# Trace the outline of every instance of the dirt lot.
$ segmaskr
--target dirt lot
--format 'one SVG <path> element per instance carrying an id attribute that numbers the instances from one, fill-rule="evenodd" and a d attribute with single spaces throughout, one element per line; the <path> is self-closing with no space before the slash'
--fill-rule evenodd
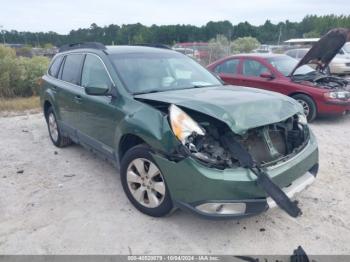
<path id="1" fill-rule="evenodd" d="M 122 190 L 119 177 L 113 166 L 88 152 L 79 146 L 74 146 L 64 149 L 57 149 L 51 144 L 43 118 L 40 113 L 26 116 L 0 117 L 0 254 L 164 254 L 233 254 L 289 254 L 297 245 L 302 245 L 309 254 L 350 254 L 350 138 L 350 116 L 333 119 L 319 119 L 311 125 L 318 138 L 320 149 L 320 169 L 319 176 L 315 183 L 298 197 L 304 213 L 302 217 L 293 219 L 277 208 L 259 216 L 239 221 L 207 221 L 179 210 L 170 217 L 158 219 L 148 217 L 135 210 L 128 201 Z"/>

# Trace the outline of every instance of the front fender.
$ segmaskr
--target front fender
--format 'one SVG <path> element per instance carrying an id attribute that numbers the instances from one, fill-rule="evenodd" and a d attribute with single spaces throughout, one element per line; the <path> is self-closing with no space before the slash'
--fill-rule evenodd
<path id="1" fill-rule="evenodd" d="M 120 143 L 123 136 L 128 135 L 134 135 L 140 138 L 146 142 L 152 149 L 166 153 L 171 153 L 180 144 L 174 135 L 170 127 L 167 116 L 154 108 L 143 104 L 139 109 L 135 111 L 131 114 L 126 115 L 117 128 L 116 135 L 116 148 L 119 148 Z"/>

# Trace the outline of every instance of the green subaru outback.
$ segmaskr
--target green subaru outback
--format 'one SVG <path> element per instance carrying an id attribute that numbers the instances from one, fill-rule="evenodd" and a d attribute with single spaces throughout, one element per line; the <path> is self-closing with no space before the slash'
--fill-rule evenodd
<path id="1" fill-rule="evenodd" d="M 221 80 L 187 56 L 160 46 L 107 46 L 97 43 L 64 45 L 53 59 L 47 73 L 43 76 L 41 101 L 48 127 L 50 137 L 54 145 L 61 147 L 77 143 L 112 161 L 119 171 L 124 191 L 132 204 L 143 213 L 153 216 L 163 216 L 178 208 L 190 210 L 204 217 L 217 218 L 239 218 L 257 214 L 277 205 L 294 218 L 302 213 L 293 196 L 314 182 L 318 169 L 318 149 L 316 139 L 308 126 L 301 106 L 294 100 L 286 96 L 258 89 L 224 85 Z"/>

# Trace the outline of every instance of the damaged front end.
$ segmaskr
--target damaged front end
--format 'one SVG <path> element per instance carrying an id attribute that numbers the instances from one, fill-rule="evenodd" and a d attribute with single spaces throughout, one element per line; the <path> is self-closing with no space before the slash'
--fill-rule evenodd
<path id="1" fill-rule="evenodd" d="M 296 155 L 307 145 L 310 135 L 305 116 L 301 114 L 297 114 L 277 123 L 273 123 L 268 125 L 247 130 L 244 134 L 240 135 L 234 134 L 225 123 L 201 113 L 191 110 L 190 117 L 177 106 L 171 105 L 169 109 L 169 118 L 171 126 L 175 135 L 183 144 L 183 148 L 187 155 L 192 157 L 205 165 L 219 169 L 242 167 L 251 170 L 257 177 L 257 184 L 261 188 L 284 210 L 291 216 L 296 217 L 301 214 L 301 210 L 297 206 L 296 202 L 292 202 L 286 194 L 276 185 L 273 182 L 265 172 L 264 168 L 282 163 Z"/>
<path id="2" fill-rule="evenodd" d="M 196 122 L 200 128 L 200 133 L 193 130 L 190 131 L 180 139 L 185 147 L 188 154 L 205 164 L 219 169 L 232 168 L 241 166 L 239 159 L 235 156 L 230 148 L 229 141 L 235 140 L 238 143 L 251 155 L 257 165 L 261 167 L 268 167 L 283 162 L 297 154 L 305 147 L 309 139 L 309 130 L 306 124 L 305 118 L 302 114 L 295 115 L 283 121 L 264 126 L 251 129 L 240 135 L 234 134 L 225 123 L 213 118 L 195 111 L 191 111 L 191 116 Z"/>

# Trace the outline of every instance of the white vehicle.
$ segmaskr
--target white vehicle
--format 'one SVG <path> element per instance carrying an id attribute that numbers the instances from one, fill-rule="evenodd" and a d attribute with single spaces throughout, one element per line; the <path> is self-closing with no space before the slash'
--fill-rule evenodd
<path id="1" fill-rule="evenodd" d="M 347 42 L 342 48 L 337 55 L 337 57 L 346 59 L 350 60 L 350 42 Z"/>
<path id="2" fill-rule="evenodd" d="M 349 58 L 348 60 L 344 54 L 344 56 L 338 53 L 332 60 L 330 64 L 329 65 L 330 72 L 331 74 L 340 75 L 349 75 L 350 73 L 350 53 L 347 55 Z M 297 49 L 292 49 L 285 52 L 285 54 L 298 60 L 301 60 L 309 50 L 309 48 L 301 48 Z M 350 49 L 350 43 L 347 43 L 341 50 L 340 52 L 346 47 Z"/>

